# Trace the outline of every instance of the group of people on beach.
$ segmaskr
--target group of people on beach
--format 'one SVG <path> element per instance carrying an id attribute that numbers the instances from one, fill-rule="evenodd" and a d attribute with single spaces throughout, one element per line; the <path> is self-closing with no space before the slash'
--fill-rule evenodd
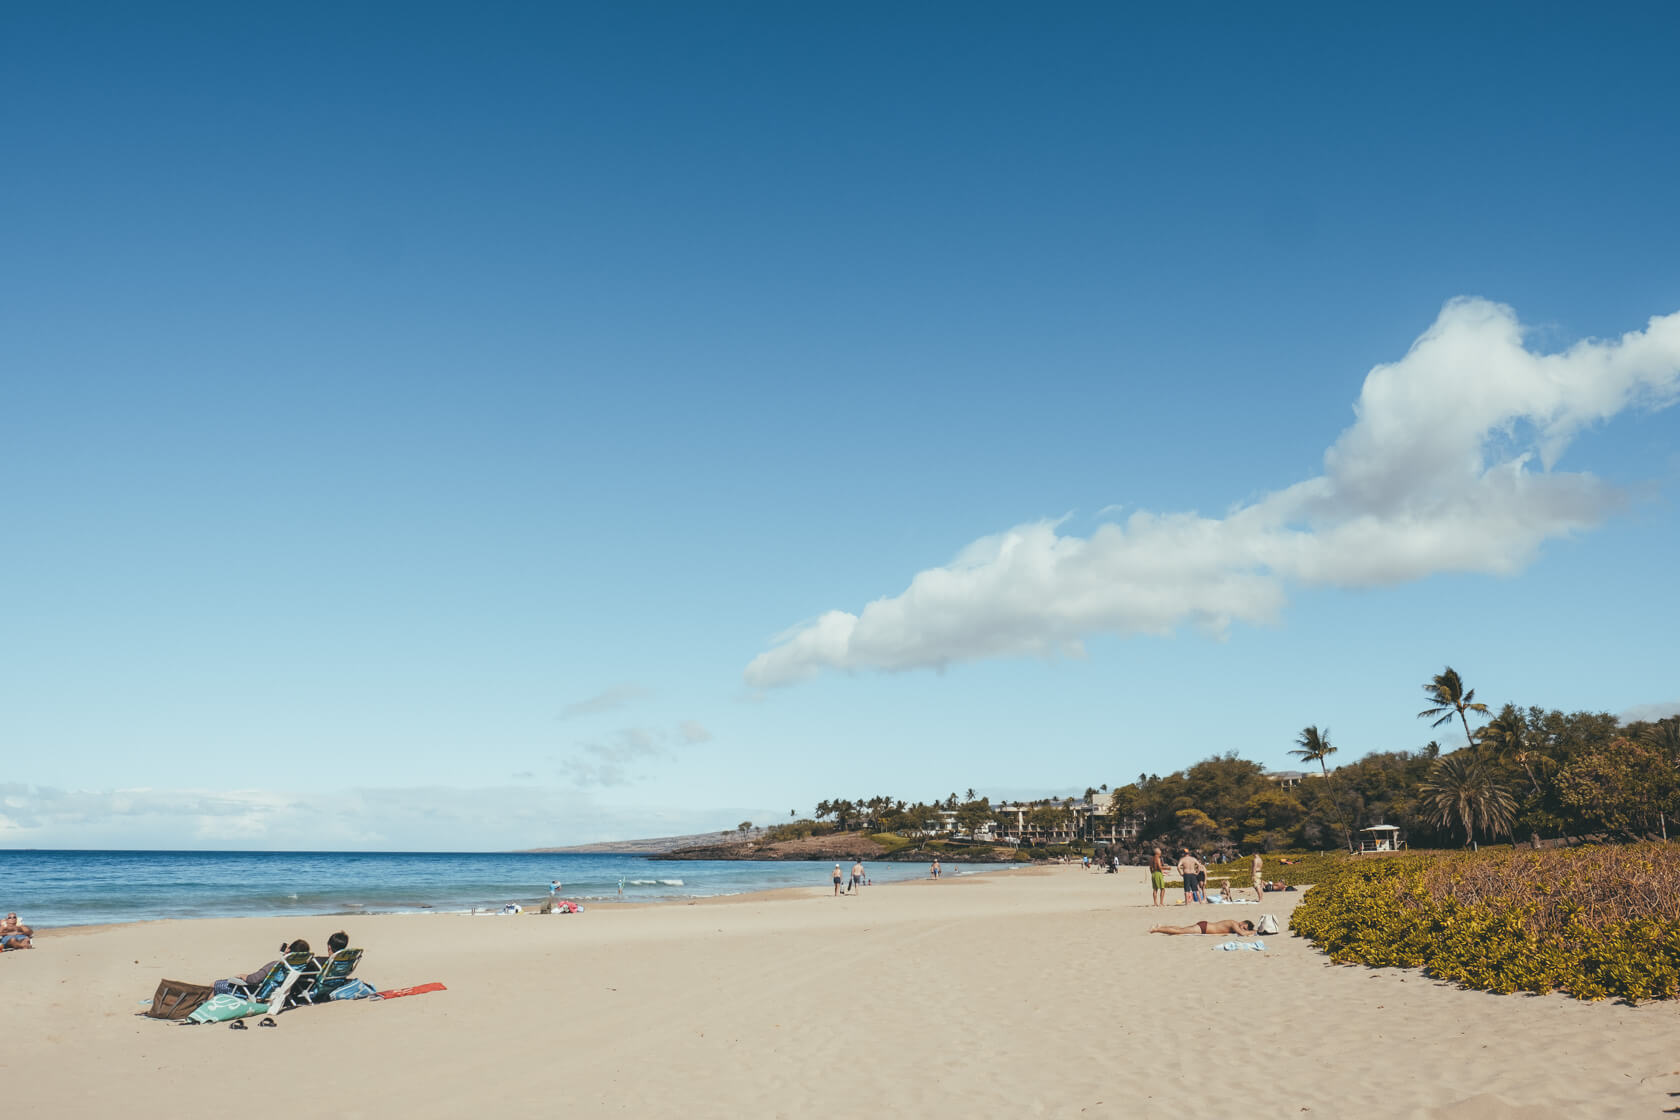
<path id="1" fill-rule="evenodd" d="M 7 914 L 3 922 L 0 922 L 0 951 L 33 948 L 32 941 L 34 930 L 30 926 L 21 924 L 16 913 L 12 912 Z"/>
<path id="2" fill-rule="evenodd" d="M 1256 933 L 1256 923 L 1250 920 L 1200 920 L 1187 925 L 1156 925 L 1147 932 L 1169 935 L 1206 935 L 1248 937 Z M 1207 868 L 1197 856 L 1185 846 L 1175 867 L 1183 880 L 1184 904 L 1209 901 L 1206 891 Z M 1149 864 L 1151 876 L 1152 906 L 1165 906 L 1165 878 L 1167 869 L 1161 848 L 1157 847 L 1153 851 Z M 1251 877 L 1256 902 L 1262 901 L 1264 888 L 1262 855 L 1257 851 L 1251 857 Z M 1221 890 L 1221 900 L 1225 902 L 1235 901 L 1228 881 Z"/>
<path id="3" fill-rule="evenodd" d="M 1207 903 L 1207 867 L 1188 847 L 1184 847 L 1174 868 L 1182 876 L 1183 904 Z M 1152 895 L 1151 906 L 1165 906 L 1165 881 L 1168 868 L 1161 848 L 1155 847 L 1149 861 Z M 1261 853 L 1257 851 L 1251 856 L 1251 880 L 1256 902 L 1262 901 L 1264 892 L 1268 885 L 1263 878 L 1263 861 Z M 1221 891 L 1221 901 L 1228 902 L 1236 901 L 1227 880 Z"/>

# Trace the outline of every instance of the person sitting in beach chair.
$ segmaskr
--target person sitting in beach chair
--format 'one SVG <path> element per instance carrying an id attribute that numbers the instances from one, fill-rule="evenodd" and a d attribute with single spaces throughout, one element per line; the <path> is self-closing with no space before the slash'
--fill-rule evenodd
<path id="1" fill-rule="evenodd" d="M 0 922 L 0 951 L 33 948 L 32 944 L 33 928 L 20 923 L 17 914 L 13 912 L 7 914 L 3 922 Z"/>
<path id="2" fill-rule="evenodd" d="M 1184 926 L 1155 926 L 1147 932 L 1171 935 L 1184 935 L 1191 934 L 1246 937 L 1254 934 L 1256 930 L 1255 922 L 1248 920 L 1203 920 Z"/>
<path id="3" fill-rule="evenodd" d="M 313 1004 L 328 999 L 334 991 L 348 983 L 363 954 L 362 949 L 340 948 L 323 960 L 318 972 L 307 981 L 296 984 L 287 997 L 287 1004 L 300 1003 Z"/>
<path id="4" fill-rule="evenodd" d="M 314 957 L 306 941 L 300 939 L 281 946 L 283 957 L 269 962 L 248 974 L 215 981 L 211 987 L 216 994 L 229 994 L 259 1002 L 271 1000 L 295 973 L 298 978 L 291 983 L 312 979 L 319 971 L 321 958 Z"/>

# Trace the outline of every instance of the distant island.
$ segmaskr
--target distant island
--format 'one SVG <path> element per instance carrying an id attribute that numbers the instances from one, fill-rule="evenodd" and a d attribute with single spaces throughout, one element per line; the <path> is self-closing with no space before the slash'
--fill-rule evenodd
<path id="1" fill-rule="evenodd" d="M 651 855 L 667 853 L 680 849 L 729 842 L 739 843 L 743 836 L 736 830 L 688 835 L 599 842 L 570 846 L 524 849 L 518 854 L 606 854 Z"/>

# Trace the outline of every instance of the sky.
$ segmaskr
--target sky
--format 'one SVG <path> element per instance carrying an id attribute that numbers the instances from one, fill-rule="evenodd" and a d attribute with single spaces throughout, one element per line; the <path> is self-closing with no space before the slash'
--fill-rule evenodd
<path id="1" fill-rule="evenodd" d="M 1107 4 L 1020 5 L 72 4 L 9 8 L 0 41 L 0 847 L 502 850 L 775 823 L 828 798 L 1071 795 L 1230 752 L 1282 769 L 1303 726 L 1327 728 L 1340 760 L 1454 739 L 1419 719 L 1425 681 L 1451 664 L 1485 702 L 1651 716 L 1680 710 L 1673 561 L 1680 543 L 1680 302 L 1678 11 L 1653 5 L 1147 10 Z"/>

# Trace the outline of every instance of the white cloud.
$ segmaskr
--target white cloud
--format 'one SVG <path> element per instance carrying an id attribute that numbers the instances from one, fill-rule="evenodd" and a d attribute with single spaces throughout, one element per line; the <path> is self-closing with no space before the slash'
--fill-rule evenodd
<path id="1" fill-rule="evenodd" d="M 639 727 L 623 728 L 607 739 L 583 744 L 578 753 L 560 761 L 560 774 L 579 787 L 597 786 L 606 787 L 630 785 L 646 776 L 642 771 L 644 765 L 671 762 L 678 758 L 678 748 L 709 741 L 711 734 L 695 720 L 684 720 L 672 730 Z"/>
<path id="2" fill-rule="evenodd" d="M 918 573 L 904 592 L 869 603 L 857 614 L 835 609 L 786 633 L 745 668 L 745 681 L 756 689 L 790 684 L 828 670 L 905 670 L 998 656 L 1081 654 L 1083 638 L 1095 634 L 1165 634 L 1187 623 L 1217 636 L 1233 622 L 1263 623 L 1279 616 L 1290 584 L 1365 587 L 1415 580 L 1443 571 L 1513 574 L 1531 562 L 1543 542 L 1595 527 L 1622 501 L 1619 492 L 1591 475 L 1552 470 L 1576 434 L 1631 407 L 1666 408 L 1680 395 L 1680 312 L 1651 320 L 1646 329 L 1609 341 L 1587 340 L 1554 355 L 1532 352 L 1512 309 L 1482 300 L 1451 301 L 1401 360 L 1371 369 L 1355 407 L 1356 420 L 1324 454 L 1324 472 L 1217 517 L 1141 512 L 1101 525 L 1087 537 L 1063 535 L 1058 521 L 1033 522 L 974 542 L 950 564 Z"/>
<path id="3" fill-rule="evenodd" d="M 549 786 L 466 789 L 436 787 L 351 789 L 302 793 L 173 789 L 67 790 L 0 782 L 0 847 L 37 848 L 332 850 L 505 850 L 647 836 L 691 834 L 731 827 L 742 818 L 742 808 L 694 809 L 599 805 L 587 793 Z"/>
<path id="4" fill-rule="evenodd" d="M 614 710 L 652 695 L 651 690 L 632 682 L 622 682 L 610 686 L 599 693 L 584 700 L 567 705 L 561 709 L 562 718 L 598 714 Z"/>

